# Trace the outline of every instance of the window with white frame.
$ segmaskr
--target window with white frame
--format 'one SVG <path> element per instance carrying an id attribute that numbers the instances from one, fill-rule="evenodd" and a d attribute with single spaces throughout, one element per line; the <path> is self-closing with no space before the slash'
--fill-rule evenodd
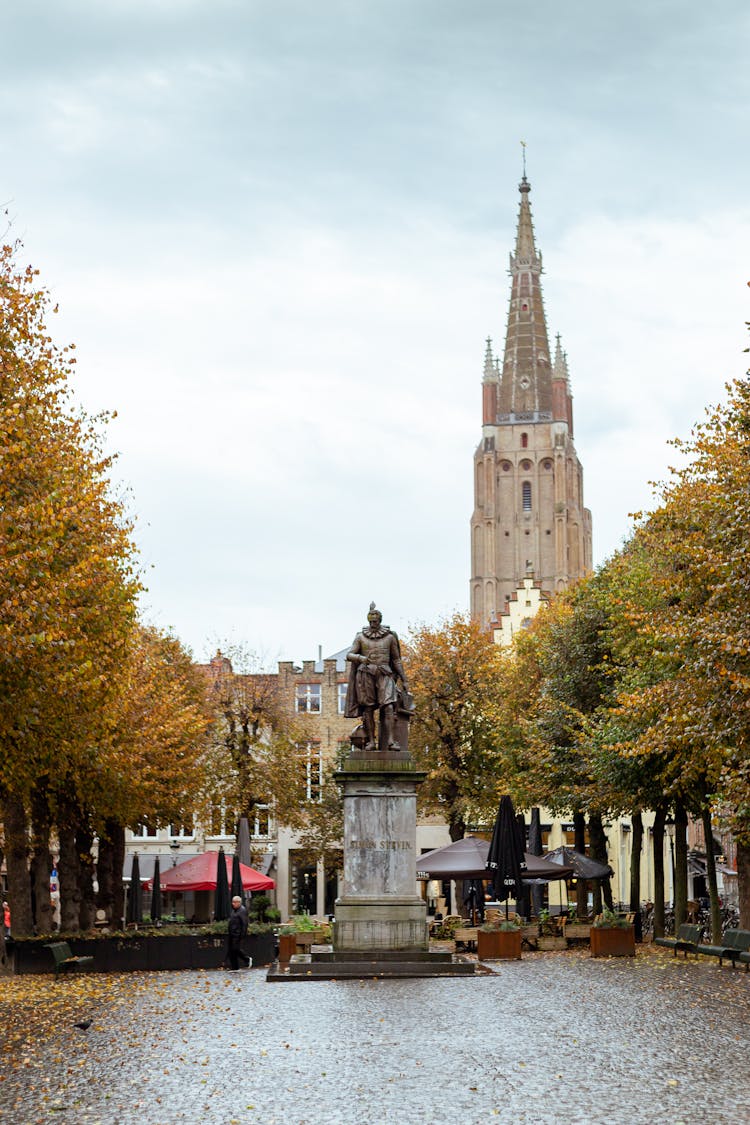
<path id="1" fill-rule="evenodd" d="M 222 801 L 216 801 L 211 808 L 209 827 L 211 836 L 234 836 L 236 831 L 237 817 L 236 810 L 230 808 Z"/>
<path id="2" fill-rule="evenodd" d="M 266 838 L 270 836 L 271 832 L 271 822 L 270 809 L 268 805 L 256 805 L 250 820 L 250 827 L 252 838 Z"/>
<path id="3" fill-rule="evenodd" d="M 296 711 L 299 713 L 321 713 L 321 685 L 318 683 L 305 683 L 296 686 L 296 695 L 295 699 Z"/>
<path id="4" fill-rule="evenodd" d="M 338 715 L 344 715 L 346 707 L 347 687 L 348 687 L 347 683 L 338 683 Z"/>
<path id="5" fill-rule="evenodd" d="M 170 823 L 168 832 L 170 837 L 174 838 L 187 837 L 194 837 L 194 825 L 191 817 L 180 822 Z"/>
<path id="6" fill-rule="evenodd" d="M 312 802 L 320 802 L 322 798 L 323 764 L 321 746 L 319 742 L 307 742 L 306 747 L 305 764 L 305 800 Z"/>
<path id="7" fill-rule="evenodd" d="M 157 836 L 157 828 L 145 822 L 141 822 L 136 825 L 132 832 L 132 836 L 140 838 L 152 838 Z"/>

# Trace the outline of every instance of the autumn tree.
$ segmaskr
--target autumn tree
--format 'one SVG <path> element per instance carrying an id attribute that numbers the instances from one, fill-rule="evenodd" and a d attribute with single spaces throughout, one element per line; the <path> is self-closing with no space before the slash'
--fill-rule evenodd
<path id="1" fill-rule="evenodd" d="M 234 821 L 244 816 L 251 819 L 258 807 L 270 805 L 278 822 L 295 829 L 305 821 L 305 755 L 309 736 L 304 715 L 293 714 L 281 692 L 277 674 L 263 671 L 257 655 L 239 646 L 227 646 L 224 653 L 219 652 L 207 668 L 208 694 L 212 715 L 209 746 L 207 752 L 207 774 L 212 792 L 209 803 L 230 811 Z"/>
<path id="2" fill-rule="evenodd" d="M 104 736 L 109 700 L 135 614 L 135 599 L 139 589 L 129 524 L 121 504 L 112 496 L 107 475 L 112 461 L 101 453 L 100 423 L 75 410 L 70 400 L 71 349 L 57 349 L 44 325 L 50 303 L 47 293 L 37 285 L 35 270 L 17 266 L 17 248 L 5 247 L 0 252 L 0 619 L 0 785 L 9 883 L 16 933 L 29 932 L 32 924 L 28 869 L 28 825 L 33 812 L 35 875 L 39 887 L 49 876 L 48 837 L 50 813 L 49 791 L 54 780 L 64 801 L 84 774 L 93 750 Z M 61 826 L 66 825 L 64 808 L 54 810 Z M 68 850 L 60 874 L 67 878 Z"/>
<path id="3" fill-rule="evenodd" d="M 452 841 L 463 837 L 468 824 L 480 821 L 490 823 L 495 814 L 503 786 L 500 768 L 501 756 L 498 741 L 498 703 L 501 680 L 502 653 L 487 631 L 466 615 L 457 613 L 434 628 L 422 626 L 412 630 L 404 646 L 404 660 L 416 708 L 410 736 L 410 747 L 418 764 L 427 771 L 427 779 L 419 794 L 424 806 L 447 820 Z"/>
<path id="4" fill-rule="evenodd" d="M 747 795 L 748 759 L 750 752 L 750 610 L 747 596 L 750 585 L 747 544 L 750 521 L 750 388 L 746 380 L 730 385 L 727 403 L 710 411 L 688 440 L 673 443 L 686 459 L 660 491 L 660 505 L 638 529 L 638 537 L 651 562 L 650 584 L 660 592 L 658 601 L 645 609 L 634 600 L 630 608 L 633 626 L 658 654 L 668 673 L 621 696 L 621 710 L 641 715 L 640 730 L 629 752 L 659 754 L 664 764 L 664 791 L 674 795 L 676 811 L 683 807 L 701 818 L 706 836 L 708 876 L 714 910 L 714 931 L 719 923 L 712 843 L 712 814 L 723 812 L 738 842 L 738 866 L 743 924 L 750 924 L 750 802 Z M 680 871 L 684 868 L 684 832 L 678 832 Z M 684 888 L 679 885 L 676 919 L 684 912 Z"/>
<path id="5" fill-rule="evenodd" d="M 86 822 L 98 839 L 97 869 L 98 891 L 96 903 L 111 918 L 122 918 L 122 873 L 125 827 L 134 829 L 143 822 L 156 828 L 191 818 L 201 810 L 201 795 L 207 790 L 207 733 L 211 719 L 206 681 L 186 649 L 175 636 L 141 625 L 132 630 L 118 679 L 118 692 L 111 705 L 108 743 L 100 749 L 87 791 L 79 787 L 79 798 L 86 813 Z"/>

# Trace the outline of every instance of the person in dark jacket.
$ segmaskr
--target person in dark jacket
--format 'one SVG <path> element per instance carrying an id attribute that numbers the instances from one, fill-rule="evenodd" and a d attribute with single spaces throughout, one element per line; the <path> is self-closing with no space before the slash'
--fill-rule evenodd
<path id="1" fill-rule="evenodd" d="M 248 925 L 247 912 L 239 896 L 235 896 L 232 901 L 232 912 L 228 921 L 228 936 L 227 953 L 231 971 L 239 970 L 239 962 L 243 961 L 246 968 L 250 966 L 251 960 L 241 947 L 242 940 L 246 934 Z"/>

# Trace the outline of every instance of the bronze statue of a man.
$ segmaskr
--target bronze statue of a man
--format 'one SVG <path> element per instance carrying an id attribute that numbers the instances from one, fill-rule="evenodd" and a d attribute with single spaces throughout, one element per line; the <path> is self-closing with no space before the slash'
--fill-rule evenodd
<path id="1" fill-rule="evenodd" d="M 398 700 L 397 680 L 401 681 L 404 691 L 409 692 L 401 659 L 400 648 L 397 636 L 392 630 L 382 625 L 382 615 L 372 602 L 368 614 L 368 625 L 358 633 L 346 658 L 351 664 L 345 712 L 347 718 L 362 717 L 365 736 L 365 751 L 376 750 L 375 731 L 375 710 L 380 712 L 379 742 L 381 750 L 399 751 L 400 747 L 394 736 L 395 711 Z"/>

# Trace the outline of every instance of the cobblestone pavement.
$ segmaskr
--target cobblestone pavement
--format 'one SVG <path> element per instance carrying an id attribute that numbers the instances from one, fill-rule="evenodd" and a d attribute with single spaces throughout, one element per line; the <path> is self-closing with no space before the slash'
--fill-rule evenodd
<path id="1" fill-rule="evenodd" d="M 404 1125 L 476 1125 L 487 1122 L 641 1125 L 692 1123 L 744 1125 L 750 1118 L 750 974 L 708 961 L 686 961 L 652 948 L 631 959 L 594 960 L 575 952 L 527 955 L 521 962 L 496 963 L 493 973 L 469 979 L 292 983 L 266 984 L 264 971 L 148 974 L 0 980 L 0 1120 L 19 1125 L 54 1122 L 64 1125 L 167 1125 L 184 1122 L 224 1125 L 377 1125 L 392 1121 Z M 85 1032 L 72 1027 L 80 1019 L 93 1020 Z"/>

